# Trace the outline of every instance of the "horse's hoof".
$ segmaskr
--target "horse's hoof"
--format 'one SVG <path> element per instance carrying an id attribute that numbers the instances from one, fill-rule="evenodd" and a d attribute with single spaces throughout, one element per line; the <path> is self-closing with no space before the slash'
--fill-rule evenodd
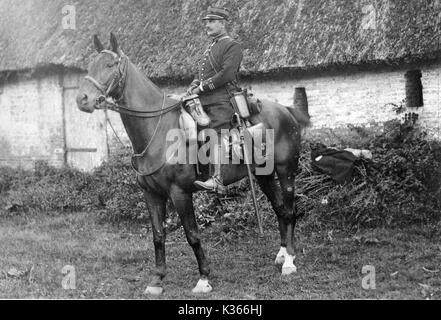
<path id="1" fill-rule="evenodd" d="M 153 295 L 161 295 L 163 293 L 163 289 L 164 288 L 160 287 L 149 286 L 145 289 L 144 294 Z"/>
<path id="2" fill-rule="evenodd" d="M 287 254 L 285 257 L 285 262 L 283 263 L 282 270 L 282 275 L 289 275 L 298 271 L 294 263 L 295 256 Z"/>
<path id="3" fill-rule="evenodd" d="M 285 256 L 277 256 L 275 260 L 275 264 L 278 265 L 282 265 L 285 261 Z"/>
<path id="4" fill-rule="evenodd" d="M 292 266 L 290 267 L 282 267 L 282 275 L 289 275 L 293 273 L 296 273 L 297 271 L 297 270 L 296 266 Z"/>
<path id="5" fill-rule="evenodd" d="M 192 290 L 193 293 L 208 293 L 212 291 L 212 287 L 207 280 L 200 279 L 197 284 Z"/>

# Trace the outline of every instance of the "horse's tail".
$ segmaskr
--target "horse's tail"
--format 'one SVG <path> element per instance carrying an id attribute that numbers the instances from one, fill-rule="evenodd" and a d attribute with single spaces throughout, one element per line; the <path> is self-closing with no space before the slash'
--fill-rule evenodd
<path id="1" fill-rule="evenodd" d="M 287 108 L 289 111 L 294 117 L 301 127 L 308 127 L 312 125 L 312 124 L 308 110 L 303 110 L 296 107 L 287 107 Z"/>

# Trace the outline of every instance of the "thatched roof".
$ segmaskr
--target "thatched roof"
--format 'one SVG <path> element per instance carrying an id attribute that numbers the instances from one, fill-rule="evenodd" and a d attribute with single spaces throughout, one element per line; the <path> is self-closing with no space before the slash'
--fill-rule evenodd
<path id="1" fill-rule="evenodd" d="M 438 0 L 247 0 L 241 1 L 209 0 L 105 0 L 0 0 L 0 71 L 10 70 L 33 69 L 40 66 L 57 65 L 73 68 L 87 69 L 87 58 L 92 52 L 92 35 L 98 33 L 106 42 L 110 31 L 116 33 L 123 49 L 151 78 L 187 79 L 194 70 L 193 61 L 208 43 L 200 19 L 209 5 L 223 5 L 231 9 L 234 20 L 230 33 L 241 42 L 245 49 L 242 74 L 264 73 L 276 70 L 323 68 L 330 66 L 351 64 L 392 63 L 403 60 L 426 59 L 437 57 L 440 51 L 440 39 L 441 23 L 438 17 L 441 7 Z M 76 30 L 63 30 L 62 25 L 62 8 L 67 2 L 76 6 Z M 368 14 L 371 8 L 376 10 L 375 19 L 369 23 Z"/>

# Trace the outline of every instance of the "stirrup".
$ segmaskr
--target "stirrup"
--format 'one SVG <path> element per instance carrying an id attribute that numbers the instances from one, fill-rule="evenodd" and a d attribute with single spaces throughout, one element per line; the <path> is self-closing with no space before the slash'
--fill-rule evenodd
<path id="1" fill-rule="evenodd" d="M 199 187 L 199 189 L 217 193 L 221 194 L 225 194 L 226 192 L 226 188 L 221 181 L 217 176 L 213 176 L 204 182 L 202 181 L 195 181 L 194 184 L 195 186 Z M 213 179 L 213 184 L 212 186 L 206 185 L 208 184 L 206 183 Z"/>

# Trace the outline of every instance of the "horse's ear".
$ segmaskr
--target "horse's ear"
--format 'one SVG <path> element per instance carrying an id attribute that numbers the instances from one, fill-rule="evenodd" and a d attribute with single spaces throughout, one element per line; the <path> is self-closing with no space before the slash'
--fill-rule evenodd
<path id="1" fill-rule="evenodd" d="M 111 50 L 116 53 L 119 54 L 119 49 L 117 40 L 115 35 L 111 32 L 110 34 L 110 38 Z"/>
<path id="2" fill-rule="evenodd" d="M 97 35 L 96 34 L 93 36 L 93 40 L 95 47 L 95 49 L 100 53 L 103 49 L 104 51 L 104 47 L 101 42 Z"/>

